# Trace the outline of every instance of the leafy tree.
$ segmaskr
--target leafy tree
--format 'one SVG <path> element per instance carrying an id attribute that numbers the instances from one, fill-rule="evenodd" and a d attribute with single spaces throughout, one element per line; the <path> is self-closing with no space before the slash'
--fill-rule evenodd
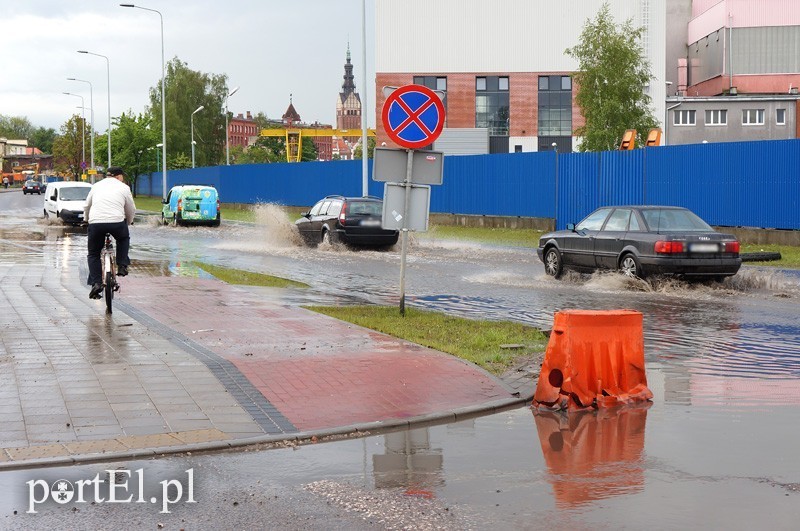
<path id="1" fill-rule="evenodd" d="M 183 163 L 184 159 L 181 155 L 187 157 L 191 168 L 191 130 L 192 114 L 198 107 L 203 106 L 203 110 L 194 114 L 195 161 L 197 166 L 219 165 L 225 161 L 225 129 L 224 98 L 228 92 L 226 76 L 198 72 L 190 69 L 187 64 L 176 57 L 167 64 L 165 80 L 168 164 Z M 149 112 L 155 131 L 161 131 L 161 96 L 160 82 L 150 90 L 150 104 Z"/>
<path id="2" fill-rule="evenodd" d="M 644 28 L 634 28 L 630 19 L 620 26 L 614 23 L 608 4 L 604 3 L 594 20 L 587 20 L 577 45 L 565 51 L 579 62 L 579 71 L 573 75 L 578 89 L 576 101 L 585 119 L 585 124 L 574 132 L 583 138 L 580 147 L 580 151 L 616 150 L 626 129 L 637 129 L 637 144 L 642 145 L 648 130 L 658 126 L 651 107 L 651 98 L 644 92 L 651 79 L 650 64 L 645 58 L 641 40 Z"/>
<path id="3" fill-rule="evenodd" d="M 178 153 L 169 160 L 168 165 L 173 169 L 187 169 L 192 167 L 191 158 L 184 153 Z"/>
<path id="4" fill-rule="evenodd" d="M 128 183 L 135 191 L 137 177 L 155 166 L 155 155 L 149 155 L 147 150 L 161 141 L 160 131 L 156 131 L 152 126 L 152 121 L 150 117 L 143 114 L 136 116 L 130 111 L 112 119 L 113 124 L 112 133 L 112 164 L 123 168 L 128 176 Z M 95 160 L 106 160 L 107 154 L 107 136 L 100 136 L 95 139 Z M 152 163 L 148 164 L 151 159 Z"/>
<path id="5" fill-rule="evenodd" d="M 81 140 L 81 136 L 83 129 L 82 119 L 79 115 L 74 115 L 60 127 L 60 135 L 55 138 L 53 145 L 54 168 L 57 172 L 71 175 L 74 180 L 78 180 L 81 174 L 81 163 L 83 160 L 83 144 Z M 86 130 L 87 135 L 91 134 L 91 130 Z M 89 142 L 87 137 L 85 140 L 87 147 Z"/>
<path id="6" fill-rule="evenodd" d="M 53 144 L 57 134 L 54 128 L 37 127 L 28 138 L 29 145 L 36 147 L 44 153 L 52 154 Z"/>
<path id="7" fill-rule="evenodd" d="M 35 129 L 27 117 L 15 117 L 0 115 L 0 137 L 4 137 L 10 139 L 29 139 L 34 131 Z"/>
<path id="8" fill-rule="evenodd" d="M 373 137 L 367 137 L 368 153 L 368 159 L 372 159 L 374 156 L 374 151 L 376 144 L 376 139 Z M 353 152 L 353 159 L 356 160 L 356 159 L 360 160 L 362 157 L 362 147 L 360 142 L 355 148 Z"/>

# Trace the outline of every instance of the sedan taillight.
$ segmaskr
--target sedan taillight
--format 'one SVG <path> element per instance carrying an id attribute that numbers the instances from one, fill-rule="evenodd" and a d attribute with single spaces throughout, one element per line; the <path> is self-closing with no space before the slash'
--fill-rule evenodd
<path id="1" fill-rule="evenodd" d="M 684 253 L 684 247 L 682 242 L 672 241 L 657 241 L 655 244 L 655 252 L 658 254 L 669 254 Z"/>
<path id="2" fill-rule="evenodd" d="M 740 250 L 740 243 L 737 241 L 732 241 L 730 242 L 725 242 L 725 251 L 726 253 L 730 253 L 739 254 Z"/>

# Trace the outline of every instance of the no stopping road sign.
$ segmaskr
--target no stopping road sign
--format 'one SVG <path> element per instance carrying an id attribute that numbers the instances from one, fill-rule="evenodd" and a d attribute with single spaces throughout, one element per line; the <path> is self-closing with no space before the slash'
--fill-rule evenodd
<path id="1" fill-rule="evenodd" d="M 397 89 L 386 99 L 382 111 L 382 122 L 389 138 L 400 146 L 410 149 L 417 149 L 430 144 L 438 138 L 444 126 L 445 113 L 442 101 L 434 91 L 421 85 L 406 85 Z"/>

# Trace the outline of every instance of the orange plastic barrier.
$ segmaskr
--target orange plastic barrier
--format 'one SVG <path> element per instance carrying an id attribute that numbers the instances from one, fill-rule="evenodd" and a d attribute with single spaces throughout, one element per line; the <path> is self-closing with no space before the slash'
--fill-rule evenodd
<path id="1" fill-rule="evenodd" d="M 641 313 L 632 310 L 591 311 L 587 310 L 557 311 L 533 401 L 533 406 L 538 409 L 565 409 L 600 408 L 652 399 L 653 395 L 647 386 L 644 364 L 643 317 Z"/>

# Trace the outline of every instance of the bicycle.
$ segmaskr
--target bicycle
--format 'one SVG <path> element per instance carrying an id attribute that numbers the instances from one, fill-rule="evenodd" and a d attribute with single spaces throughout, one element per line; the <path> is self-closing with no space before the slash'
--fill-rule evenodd
<path id="1" fill-rule="evenodd" d="M 114 292 L 119 291 L 120 286 L 117 282 L 116 277 L 117 268 L 116 267 L 115 253 L 110 232 L 105 235 L 105 244 L 101 252 L 102 279 L 103 285 L 104 296 L 106 304 L 106 314 L 112 314 L 112 304 Z"/>

